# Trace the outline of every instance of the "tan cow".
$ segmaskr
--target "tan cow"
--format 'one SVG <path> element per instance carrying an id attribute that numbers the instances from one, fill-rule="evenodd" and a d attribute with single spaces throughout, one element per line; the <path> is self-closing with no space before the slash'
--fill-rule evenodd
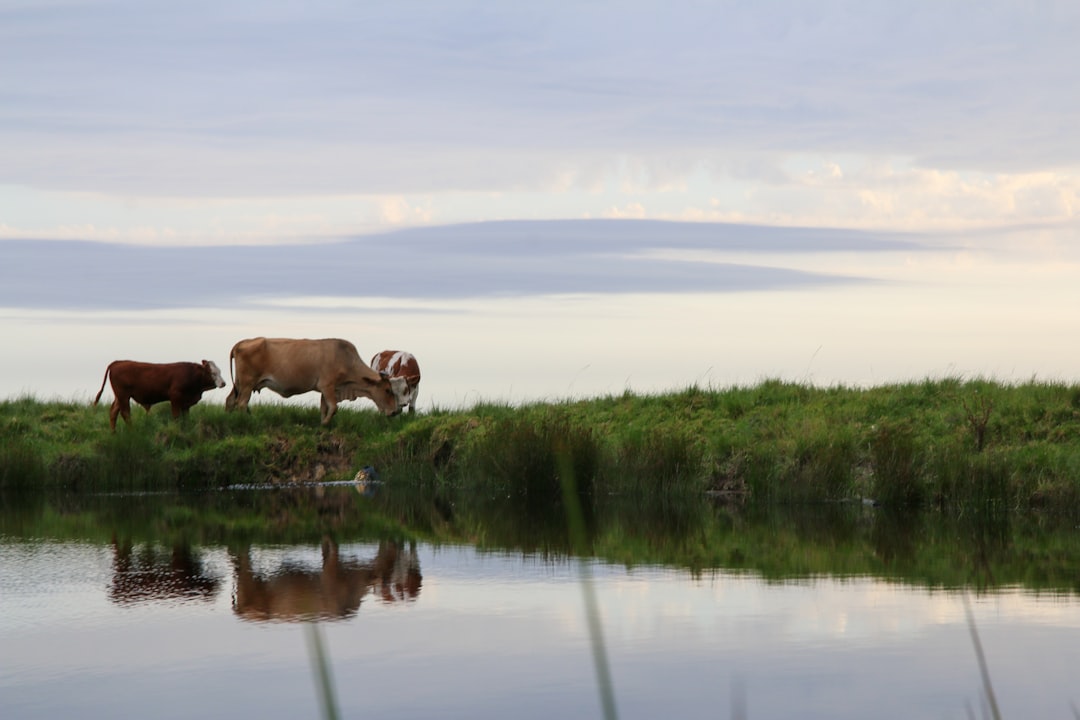
<path id="1" fill-rule="evenodd" d="M 353 344 L 343 339 L 290 339 L 258 337 L 237 342 L 230 352 L 230 372 L 234 385 L 226 401 L 226 410 L 247 409 L 252 393 L 267 387 L 285 398 L 315 390 L 321 393 L 321 424 L 328 425 L 336 412 L 340 401 L 365 397 L 371 399 L 386 416 L 396 415 L 400 409 L 389 380 L 374 371 L 362 360 Z"/>
<path id="2" fill-rule="evenodd" d="M 200 363 L 184 362 L 158 364 L 123 360 L 111 362 L 106 370 L 101 387 L 92 404 L 97 405 L 104 390 L 106 382 L 110 380 L 114 398 L 110 411 L 110 427 L 115 431 L 117 415 L 121 416 L 130 426 L 130 401 L 134 400 L 148 411 L 153 404 L 170 401 L 173 419 L 186 414 L 191 407 L 199 402 L 204 391 L 226 386 L 217 365 L 211 361 L 204 360 Z"/>
<path id="3" fill-rule="evenodd" d="M 397 396 L 399 405 L 403 408 L 407 405 L 410 413 L 414 412 L 419 382 L 421 378 L 419 367 L 415 357 L 407 351 L 384 350 L 373 357 L 371 361 L 372 369 L 388 377 Z"/>

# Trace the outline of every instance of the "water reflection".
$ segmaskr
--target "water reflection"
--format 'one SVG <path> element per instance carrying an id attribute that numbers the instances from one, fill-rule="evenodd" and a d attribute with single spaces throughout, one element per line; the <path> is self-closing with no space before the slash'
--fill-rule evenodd
<path id="1" fill-rule="evenodd" d="M 600 690 L 608 682 L 612 709 L 622 717 L 862 718 L 885 715 L 964 718 L 965 703 L 978 705 L 990 678 L 1004 717 L 1071 717 L 1080 647 L 1076 570 L 1080 549 L 1076 526 L 1027 516 L 951 519 L 930 513 L 908 517 L 865 508 L 752 508 L 664 502 L 596 501 L 582 551 L 568 548 L 521 499 L 504 506 L 449 495 L 453 512 L 442 512 L 434 500 L 399 507 L 390 482 L 376 498 L 361 498 L 353 487 L 138 498 L 66 496 L 0 506 L 0 718 L 187 716 L 238 712 L 266 719 L 314 716 L 320 703 L 345 717 L 531 718 L 601 716 Z M 508 520 L 530 518 L 550 544 L 538 546 Z M 610 680 L 589 664 L 592 643 L 601 644 Z M 969 631 L 977 625 L 984 669 Z M 973 589 L 969 616 L 961 601 Z"/>
<path id="2" fill-rule="evenodd" d="M 118 541 L 114 535 L 112 543 L 113 555 L 113 571 L 107 595 L 112 602 L 123 605 L 154 601 L 212 601 L 221 588 L 222 580 L 205 567 L 200 554 L 185 543 L 179 543 L 168 549 L 147 543 L 136 546 L 130 540 Z"/>
<path id="3" fill-rule="evenodd" d="M 419 594 L 422 580 L 415 543 L 403 544 L 392 541 L 381 541 L 374 557 L 364 561 L 342 555 L 337 542 L 327 537 L 321 542 L 322 561 L 319 567 L 313 568 L 285 560 L 268 573 L 253 568 L 250 546 L 232 555 L 237 580 L 232 609 L 243 620 L 261 622 L 292 622 L 310 620 L 338 620 L 352 617 L 356 614 L 364 597 L 370 592 L 386 602 L 414 600 Z"/>

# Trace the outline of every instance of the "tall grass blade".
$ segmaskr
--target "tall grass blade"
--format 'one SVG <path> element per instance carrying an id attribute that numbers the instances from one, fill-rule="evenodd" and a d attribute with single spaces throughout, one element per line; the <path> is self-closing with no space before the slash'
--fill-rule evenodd
<path id="1" fill-rule="evenodd" d="M 992 685 L 987 664 L 981 643 L 975 622 L 973 613 L 968 596 L 965 592 L 962 596 L 970 632 L 980 670 L 985 698 L 994 720 L 1001 720 L 1001 716 Z"/>
<path id="2" fill-rule="evenodd" d="M 590 554 L 588 547 L 584 517 L 573 471 L 572 459 L 567 452 L 559 452 L 559 475 L 571 542 L 577 556 L 591 648 L 604 720 L 615 720 L 618 716 L 598 605 L 596 598 L 589 561 Z"/>
<path id="3" fill-rule="evenodd" d="M 336 720 L 340 717 L 332 677 L 323 642 L 321 628 L 317 621 L 304 622 L 307 644 L 313 668 L 314 677 L 318 690 L 318 694 L 323 717 L 329 720 Z"/>

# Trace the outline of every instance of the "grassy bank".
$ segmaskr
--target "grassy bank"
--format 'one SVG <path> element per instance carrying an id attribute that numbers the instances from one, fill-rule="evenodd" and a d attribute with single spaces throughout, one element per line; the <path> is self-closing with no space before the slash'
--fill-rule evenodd
<path id="1" fill-rule="evenodd" d="M 485 404 L 457 411 L 436 410 L 413 417 L 384 418 L 360 403 L 339 412 L 331 429 L 320 429 L 314 408 L 275 405 L 255 406 L 250 414 L 228 414 L 220 406 L 198 405 L 187 418 L 174 423 L 163 404 L 147 415 L 137 411 L 132 427 L 109 433 L 106 408 L 22 399 L 0 402 L 0 489 L 48 486 L 91 489 L 159 489 L 214 487 L 238 483 L 349 479 L 365 464 L 377 467 L 384 480 L 493 495 L 560 495 L 559 474 L 572 472 L 580 492 L 663 495 L 686 491 L 771 502 L 819 502 L 869 498 L 886 505 L 955 508 L 1076 507 L 1080 496 L 1080 386 L 1033 382 L 1018 385 L 946 379 L 862 389 L 814 387 L 770 381 L 749 387 L 709 390 L 698 388 L 657 396 L 627 394 L 581 401 L 532 404 L 520 407 Z"/>

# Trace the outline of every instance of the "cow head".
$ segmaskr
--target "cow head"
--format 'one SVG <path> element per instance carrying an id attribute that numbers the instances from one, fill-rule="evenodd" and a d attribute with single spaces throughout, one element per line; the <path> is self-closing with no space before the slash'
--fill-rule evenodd
<path id="1" fill-rule="evenodd" d="M 395 416 L 401 412 L 402 406 L 399 400 L 399 396 L 393 387 L 391 379 L 384 374 L 380 374 L 378 380 L 372 382 L 370 396 L 377 406 L 379 410 L 388 416 Z"/>
<path id="2" fill-rule="evenodd" d="M 202 362 L 203 367 L 209 372 L 216 388 L 223 388 L 226 384 L 222 377 L 220 370 L 216 364 L 212 361 L 203 359 Z"/>
<path id="3" fill-rule="evenodd" d="M 399 407 L 405 406 L 412 402 L 412 390 L 409 386 L 407 378 L 402 377 L 388 378 Z"/>

